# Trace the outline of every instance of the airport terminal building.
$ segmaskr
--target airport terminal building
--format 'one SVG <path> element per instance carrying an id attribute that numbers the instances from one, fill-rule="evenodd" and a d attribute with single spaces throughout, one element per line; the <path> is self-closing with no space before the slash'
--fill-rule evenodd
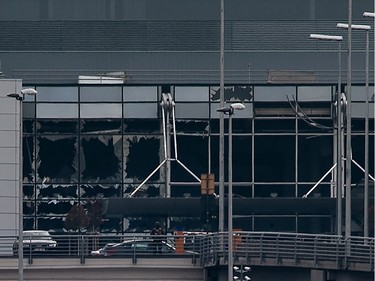
<path id="1" fill-rule="evenodd" d="M 136 232 L 149 230 L 156 219 L 166 221 L 169 230 L 183 229 L 189 231 L 206 230 L 207 224 L 215 231 L 217 223 L 217 197 L 210 207 L 203 203 L 200 180 L 202 174 L 213 174 L 215 178 L 215 192 L 219 197 L 220 127 L 220 95 L 224 96 L 225 106 L 240 102 L 246 107 L 232 116 L 232 166 L 234 206 L 234 229 L 315 233 L 335 233 L 337 218 L 337 192 L 342 193 L 344 206 L 347 193 L 345 177 L 347 153 L 346 144 L 349 118 L 352 161 L 350 166 L 351 182 L 352 234 L 364 236 L 364 201 L 369 200 L 368 223 L 373 234 L 374 143 L 374 20 L 363 17 L 363 12 L 374 12 L 373 0 L 353 1 L 352 14 L 354 24 L 367 24 L 373 28 L 369 33 L 369 73 L 366 75 L 366 31 L 351 30 L 351 76 L 348 72 L 348 31 L 336 28 L 336 23 L 349 21 L 347 1 L 299 0 L 226 1 L 224 8 L 224 89 L 220 89 L 220 50 L 221 42 L 220 1 L 124 0 L 57 1 L 51 0 L 6 0 L 0 2 L 0 109 L 0 150 L 3 168 L 0 172 L 0 215 L 6 222 L 7 234 L 16 234 L 17 188 L 19 177 L 19 111 L 18 102 L 6 95 L 24 88 L 34 88 L 38 93 L 34 96 L 26 96 L 22 103 L 23 129 L 22 162 L 24 229 L 66 230 L 64 222 L 73 206 L 82 206 L 88 213 L 98 201 L 105 215 L 96 230 L 103 232 Z M 229 117 L 224 116 L 225 149 L 225 187 L 228 185 L 228 134 Z M 343 36 L 342 43 L 311 40 L 309 34 Z M 338 146 L 342 147 L 343 178 L 338 187 L 336 174 Z M 343 95 L 339 122 L 337 96 L 338 84 Z M 367 193 L 364 168 L 367 162 L 369 172 Z M 207 209 L 213 207 L 214 211 L 206 218 Z M 346 115 L 349 105 L 351 116 Z"/>

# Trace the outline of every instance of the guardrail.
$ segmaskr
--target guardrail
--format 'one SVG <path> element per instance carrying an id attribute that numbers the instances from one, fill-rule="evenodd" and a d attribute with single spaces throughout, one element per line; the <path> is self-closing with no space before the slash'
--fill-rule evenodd
<path id="1" fill-rule="evenodd" d="M 155 258 L 175 258 L 180 257 L 191 258 L 194 264 L 199 257 L 199 244 L 194 242 L 194 237 L 173 235 L 151 236 L 148 234 L 130 234 L 118 235 L 96 234 L 87 235 L 77 234 L 64 235 L 54 235 L 51 237 L 43 236 L 35 237 L 24 235 L 23 252 L 24 259 L 27 259 L 28 264 L 32 265 L 35 258 L 78 258 L 83 265 L 88 258 L 130 258 L 135 264 L 138 257 Z M 11 236 L 0 236 L 0 258 L 18 258 L 18 242 L 17 237 Z M 158 247 L 160 243 L 161 248 Z"/>
<path id="2" fill-rule="evenodd" d="M 240 264 L 259 265 L 291 266 L 317 268 L 323 268 L 341 270 L 370 271 L 374 271 L 374 238 L 358 237 L 350 237 L 346 239 L 342 236 L 289 233 L 255 232 L 234 232 L 233 237 L 233 253 L 234 261 Z M 208 234 L 203 240 L 201 256 L 201 265 L 208 266 L 226 263 L 228 255 L 227 245 L 228 237 L 227 233 Z"/>
<path id="3" fill-rule="evenodd" d="M 191 258 L 192 263 L 204 267 L 227 264 L 228 254 L 228 232 L 220 233 L 172 235 L 158 236 L 159 240 L 155 242 L 149 234 L 133 234 L 113 235 L 101 234 L 53 235 L 52 239 L 57 242 L 57 247 L 48 247 L 42 242 L 36 242 L 28 237 L 24 237 L 24 241 L 30 241 L 24 243 L 24 257 L 30 266 L 36 258 L 78 258 L 81 264 L 85 264 L 87 259 L 104 258 L 128 258 L 135 264 L 138 258 Z M 346 239 L 341 236 L 312 234 L 265 232 L 242 232 L 233 233 L 233 252 L 234 262 L 238 264 L 278 266 L 286 266 L 343 270 L 364 271 L 374 271 L 374 238 L 358 237 L 350 237 Z M 17 245 L 17 237 L 11 236 L 0 236 L 0 258 L 18 258 Z M 162 243 L 162 251 L 156 251 L 156 243 Z"/>

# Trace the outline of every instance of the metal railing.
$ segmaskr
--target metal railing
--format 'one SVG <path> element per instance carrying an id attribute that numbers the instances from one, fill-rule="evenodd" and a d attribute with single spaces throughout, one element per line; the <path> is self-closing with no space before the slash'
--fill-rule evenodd
<path id="1" fill-rule="evenodd" d="M 155 252 L 155 242 L 149 234 L 125 234 L 121 235 L 89 234 L 52 235 L 52 239 L 57 242 L 57 247 L 49 247 L 41 242 L 35 243 L 29 238 L 25 239 L 30 242 L 24 243 L 24 258 L 32 266 L 34 259 L 53 258 L 70 258 L 79 259 L 81 264 L 85 264 L 87 259 L 102 258 L 106 259 L 117 258 L 127 258 L 136 264 L 139 257 L 152 259 L 159 258 L 175 258 L 179 257 L 191 259 L 193 264 L 204 267 L 226 264 L 228 259 L 228 235 L 225 231 L 221 233 L 168 235 L 158 237 L 164 242 L 162 252 Z M 346 239 L 342 236 L 313 234 L 266 232 L 245 232 L 241 231 L 233 233 L 233 259 L 236 264 L 249 265 L 288 266 L 311 268 L 323 268 L 341 270 L 374 271 L 374 238 L 358 237 L 350 237 Z M 17 237 L 11 236 L 0 236 L 0 258 L 18 258 Z"/>
<path id="2" fill-rule="evenodd" d="M 295 266 L 316 268 L 343 269 L 365 271 L 374 271 L 374 238 L 356 237 L 350 237 L 347 239 L 341 236 L 331 235 L 323 235 L 292 233 L 254 232 L 235 232 L 233 235 L 233 253 L 234 261 L 240 264 L 263 265 L 290 266 Z M 208 234 L 203 240 L 201 255 L 201 264 L 204 266 L 214 265 L 218 263 L 222 264 L 227 262 L 228 252 L 227 247 L 228 237 L 227 233 Z"/>

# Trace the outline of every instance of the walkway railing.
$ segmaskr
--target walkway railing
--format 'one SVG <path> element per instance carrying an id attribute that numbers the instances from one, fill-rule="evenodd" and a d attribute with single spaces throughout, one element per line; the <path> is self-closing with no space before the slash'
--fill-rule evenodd
<path id="1" fill-rule="evenodd" d="M 251 232 L 235 232 L 232 239 L 234 247 L 233 252 L 234 262 L 239 264 L 258 265 L 293 266 L 301 267 L 356 270 L 361 271 L 374 271 L 374 238 L 354 237 L 350 237 L 346 239 L 340 236 L 291 233 Z M 228 237 L 227 233 L 208 234 L 203 240 L 201 256 L 201 262 L 203 266 L 208 266 L 227 263 L 228 254 L 227 247 Z"/>
<path id="2" fill-rule="evenodd" d="M 44 247 L 42 243 L 38 244 L 26 237 L 24 245 L 24 260 L 32 267 L 35 259 L 52 258 L 71 258 L 80 260 L 80 264 L 85 264 L 87 260 L 101 258 L 105 259 L 124 258 L 135 264 L 140 257 L 150 259 L 164 258 L 168 259 L 182 258 L 191 259 L 192 264 L 199 266 L 206 267 L 226 264 L 228 259 L 228 233 L 220 233 L 198 234 L 190 233 L 182 235 L 167 235 L 161 237 L 164 242 L 162 252 L 155 251 L 155 244 L 149 234 L 113 235 L 102 234 L 94 235 L 53 235 L 52 239 L 57 242 L 57 247 Z M 356 237 L 345 238 L 341 236 L 313 234 L 266 232 L 240 232 L 234 232 L 233 238 L 233 255 L 235 264 L 244 265 L 290 266 L 295 267 L 331 269 L 339 270 L 374 271 L 374 238 Z M 18 259 L 16 237 L 8 236 L 0 236 L 0 259 Z"/>

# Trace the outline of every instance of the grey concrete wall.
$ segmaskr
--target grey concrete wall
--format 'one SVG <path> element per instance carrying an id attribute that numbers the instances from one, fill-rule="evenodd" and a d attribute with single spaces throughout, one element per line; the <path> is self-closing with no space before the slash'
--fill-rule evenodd
<path id="1" fill-rule="evenodd" d="M 16 80 L 0 79 L 0 191 L 0 220 L 1 224 L 0 231 L 0 235 L 17 235 L 18 223 L 18 214 L 19 166 L 19 103 L 14 99 L 5 96 L 9 93 L 19 92 L 22 88 L 22 80 Z"/>
<path id="2" fill-rule="evenodd" d="M 1 0 L 0 5 L 0 60 L 3 73 L 9 78 L 19 78 L 28 83 L 75 83 L 79 74 L 99 74 L 110 71 L 123 71 L 130 72 L 133 77 L 151 70 L 154 78 L 149 80 L 149 75 L 133 79 L 138 83 L 219 83 L 219 26 L 220 12 L 219 1 L 215 0 L 198 1 L 194 0 L 181 1 L 165 0 L 68 0 L 64 1 L 52 0 Z M 316 78 L 317 83 L 335 83 L 337 79 L 337 44 L 326 42 L 312 42 L 309 38 L 309 33 L 323 33 L 333 35 L 344 35 L 343 50 L 347 44 L 346 31 L 336 29 L 336 22 L 347 22 L 348 5 L 346 1 L 336 0 L 327 1 L 321 0 L 263 0 L 255 1 L 239 0 L 225 2 L 226 31 L 225 36 L 225 69 L 235 73 L 225 75 L 226 83 L 235 83 L 242 84 L 248 82 L 248 64 L 251 63 L 251 70 L 255 73 L 253 83 L 267 83 L 267 74 L 262 73 L 270 70 L 293 71 L 312 71 L 325 79 Z M 353 83 L 364 83 L 364 33 L 353 32 L 353 59 L 352 63 Z M 372 23 L 362 17 L 363 11 L 374 11 L 374 4 L 372 0 L 353 1 L 353 23 Z M 215 74 L 210 73 L 203 75 L 184 74 L 180 71 L 194 72 L 198 70 L 217 70 Z M 373 34 L 371 31 L 370 60 L 371 80 L 373 77 Z M 166 77 L 161 71 L 176 73 L 176 77 Z M 343 51 L 343 69 L 346 69 L 346 55 Z"/>
<path id="3" fill-rule="evenodd" d="M 129 20 L 135 19 L 150 20 L 178 20 L 191 19 L 218 20 L 220 16 L 220 0 L 206 0 L 202 1 L 196 0 L 177 1 L 173 0 L 62 0 L 0 0 L 0 19 L 5 20 L 28 21 L 41 20 Z M 336 0 L 263 0 L 259 1 L 237 0 L 235 1 L 225 1 L 226 19 L 230 20 L 299 19 L 337 19 L 348 13 L 348 1 Z M 374 7 L 373 0 L 353 1 L 353 18 L 361 18 L 363 10 L 372 11 Z"/>

